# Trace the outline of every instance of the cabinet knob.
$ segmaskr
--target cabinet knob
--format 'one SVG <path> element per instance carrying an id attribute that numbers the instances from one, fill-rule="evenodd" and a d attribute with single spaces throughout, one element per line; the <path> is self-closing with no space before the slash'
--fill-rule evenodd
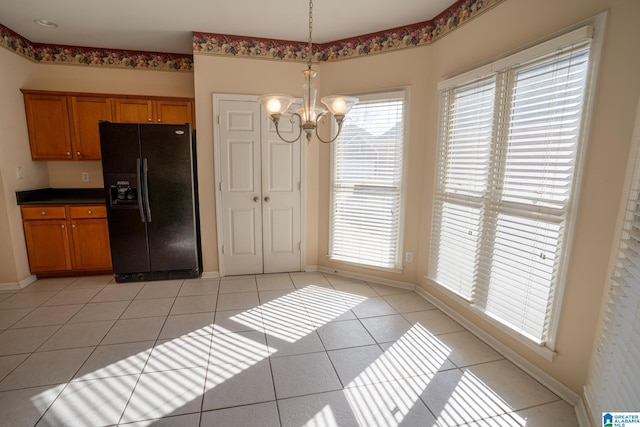
<path id="1" fill-rule="evenodd" d="M 67 156 L 71 156 L 71 154 L 68 150 L 66 153 Z"/>
<path id="2" fill-rule="evenodd" d="M 161 119 L 159 118 L 156 120 L 159 122 L 161 122 Z"/>
<path id="3" fill-rule="evenodd" d="M 81 154 L 81 152 L 79 151 L 77 151 L 77 155 L 80 156 Z"/>
<path id="4" fill-rule="evenodd" d="M 63 224 L 62 223 L 61 228 L 65 228 L 65 225 Z"/>
<path id="5" fill-rule="evenodd" d="M 270 197 L 268 196 L 267 195 L 264 199 L 265 202 L 269 202 L 270 201 Z"/>
<path id="6" fill-rule="evenodd" d="M 87 212 L 90 216 L 92 214 L 92 210 L 88 210 Z"/>
<path id="7" fill-rule="evenodd" d="M 72 228 L 75 228 L 76 226 L 76 224 L 72 224 Z"/>
<path id="8" fill-rule="evenodd" d="M 150 118 L 148 118 L 148 122 L 152 122 L 152 119 Z"/>
<path id="9" fill-rule="evenodd" d="M 40 215 L 46 215 L 46 212 L 44 211 L 39 212 L 42 214 Z"/>

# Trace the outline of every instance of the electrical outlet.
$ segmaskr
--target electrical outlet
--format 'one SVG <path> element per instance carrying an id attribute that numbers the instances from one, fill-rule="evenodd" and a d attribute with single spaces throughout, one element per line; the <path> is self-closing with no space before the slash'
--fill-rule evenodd
<path id="1" fill-rule="evenodd" d="M 87 172 L 82 172 L 82 181 L 84 182 L 88 182 L 89 180 L 89 173 Z"/>
<path id="2" fill-rule="evenodd" d="M 23 179 L 23 175 L 22 168 L 21 166 L 17 166 L 16 169 L 16 178 L 20 180 L 21 179 Z"/>
<path id="3" fill-rule="evenodd" d="M 405 255 L 405 262 L 410 263 L 414 262 L 413 261 L 413 252 L 406 252 Z"/>

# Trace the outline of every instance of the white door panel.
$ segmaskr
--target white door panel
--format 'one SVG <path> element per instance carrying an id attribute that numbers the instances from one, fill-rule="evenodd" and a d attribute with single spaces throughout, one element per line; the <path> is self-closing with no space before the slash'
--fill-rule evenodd
<path id="1" fill-rule="evenodd" d="M 262 241 L 261 182 L 260 111 L 260 107 L 254 103 L 235 101 L 221 101 L 220 106 L 220 128 L 219 135 L 220 141 L 221 193 L 222 209 L 224 213 L 222 226 L 223 250 L 222 258 L 226 274 L 257 274 L 263 271 Z"/>
<path id="2" fill-rule="evenodd" d="M 297 271 L 301 269 L 301 142 L 287 143 L 278 138 L 273 124 L 257 102 L 222 100 L 218 103 L 219 113 L 219 132 L 221 192 L 222 238 L 224 273 L 228 275 L 253 274 Z M 287 118 L 283 117 L 279 131 L 286 139 L 293 139 L 298 131 Z"/>
<path id="3" fill-rule="evenodd" d="M 301 193 L 300 189 L 301 169 L 301 140 L 291 143 L 283 142 L 276 134 L 275 129 L 272 125 L 265 128 L 262 136 L 263 144 L 263 213 L 264 263 L 265 273 L 274 273 L 301 270 L 300 242 L 301 238 Z M 295 130 L 288 119 L 283 118 L 281 122 L 289 125 L 280 128 L 280 133 L 286 138 L 290 140 L 295 137 Z"/>
<path id="4" fill-rule="evenodd" d="M 256 179 L 255 168 L 256 164 L 255 159 L 256 147 L 260 141 L 252 140 L 227 140 L 226 145 L 228 154 L 227 159 L 229 173 L 228 186 L 227 190 L 231 192 L 249 192 L 260 193 L 260 189 L 255 187 L 260 183 Z"/>
<path id="5" fill-rule="evenodd" d="M 229 217 L 228 222 L 230 225 L 230 253 L 231 257 L 244 255 L 253 256 L 257 255 L 260 242 L 256 242 L 256 231 L 254 225 L 256 222 L 256 209 L 243 210 L 239 209 L 229 209 L 228 213 Z"/>

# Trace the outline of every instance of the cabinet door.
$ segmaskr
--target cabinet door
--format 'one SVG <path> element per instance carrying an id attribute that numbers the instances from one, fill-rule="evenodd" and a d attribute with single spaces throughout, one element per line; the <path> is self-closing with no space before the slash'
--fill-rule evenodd
<path id="1" fill-rule="evenodd" d="M 103 120 L 112 121 L 112 102 L 111 98 L 97 97 L 72 96 L 70 98 L 71 114 L 73 126 L 73 138 L 74 158 L 78 160 L 101 160 L 100 144 L 100 140 L 98 128 L 98 121 Z"/>
<path id="2" fill-rule="evenodd" d="M 115 122 L 122 123 L 150 123 L 154 121 L 152 119 L 153 115 L 153 100 L 133 99 L 127 99 L 121 98 L 114 100 L 115 106 Z"/>
<path id="3" fill-rule="evenodd" d="M 24 228 L 31 273 L 65 271 L 71 270 L 72 267 L 69 242 L 67 231 L 67 223 L 63 220 L 47 220 L 43 221 L 24 221 Z"/>
<path id="4" fill-rule="evenodd" d="M 192 102 L 185 101 L 156 100 L 156 112 L 155 123 L 162 124 L 178 124 L 193 123 L 193 113 Z"/>
<path id="5" fill-rule="evenodd" d="M 51 95 L 25 94 L 24 97 L 26 114 L 32 158 L 34 160 L 54 160 L 71 159 L 72 155 L 70 129 L 68 116 L 67 97 L 63 95 Z"/>
<path id="6" fill-rule="evenodd" d="M 72 221 L 72 231 L 74 246 L 74 269 L 79 270 L 110 270 L 112 266 L 109 241 L 107 219 L 81 219 Z"/>

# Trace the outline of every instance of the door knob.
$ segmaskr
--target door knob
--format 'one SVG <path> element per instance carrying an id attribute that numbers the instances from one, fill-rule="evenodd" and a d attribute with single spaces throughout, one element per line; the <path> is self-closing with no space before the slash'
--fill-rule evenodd
<path id="1" fill-rule="evenodd" d="M 269 202 L 270 201 L 270 197 L 268 196 L 267 195 L 264 199 L 265 202 Z"/>
<path id="2" fill-rule="evenodd" d="M 257 203 L 260 200 L 258 196 L 255 196 L 253 199 L 253 201 Z"/>

